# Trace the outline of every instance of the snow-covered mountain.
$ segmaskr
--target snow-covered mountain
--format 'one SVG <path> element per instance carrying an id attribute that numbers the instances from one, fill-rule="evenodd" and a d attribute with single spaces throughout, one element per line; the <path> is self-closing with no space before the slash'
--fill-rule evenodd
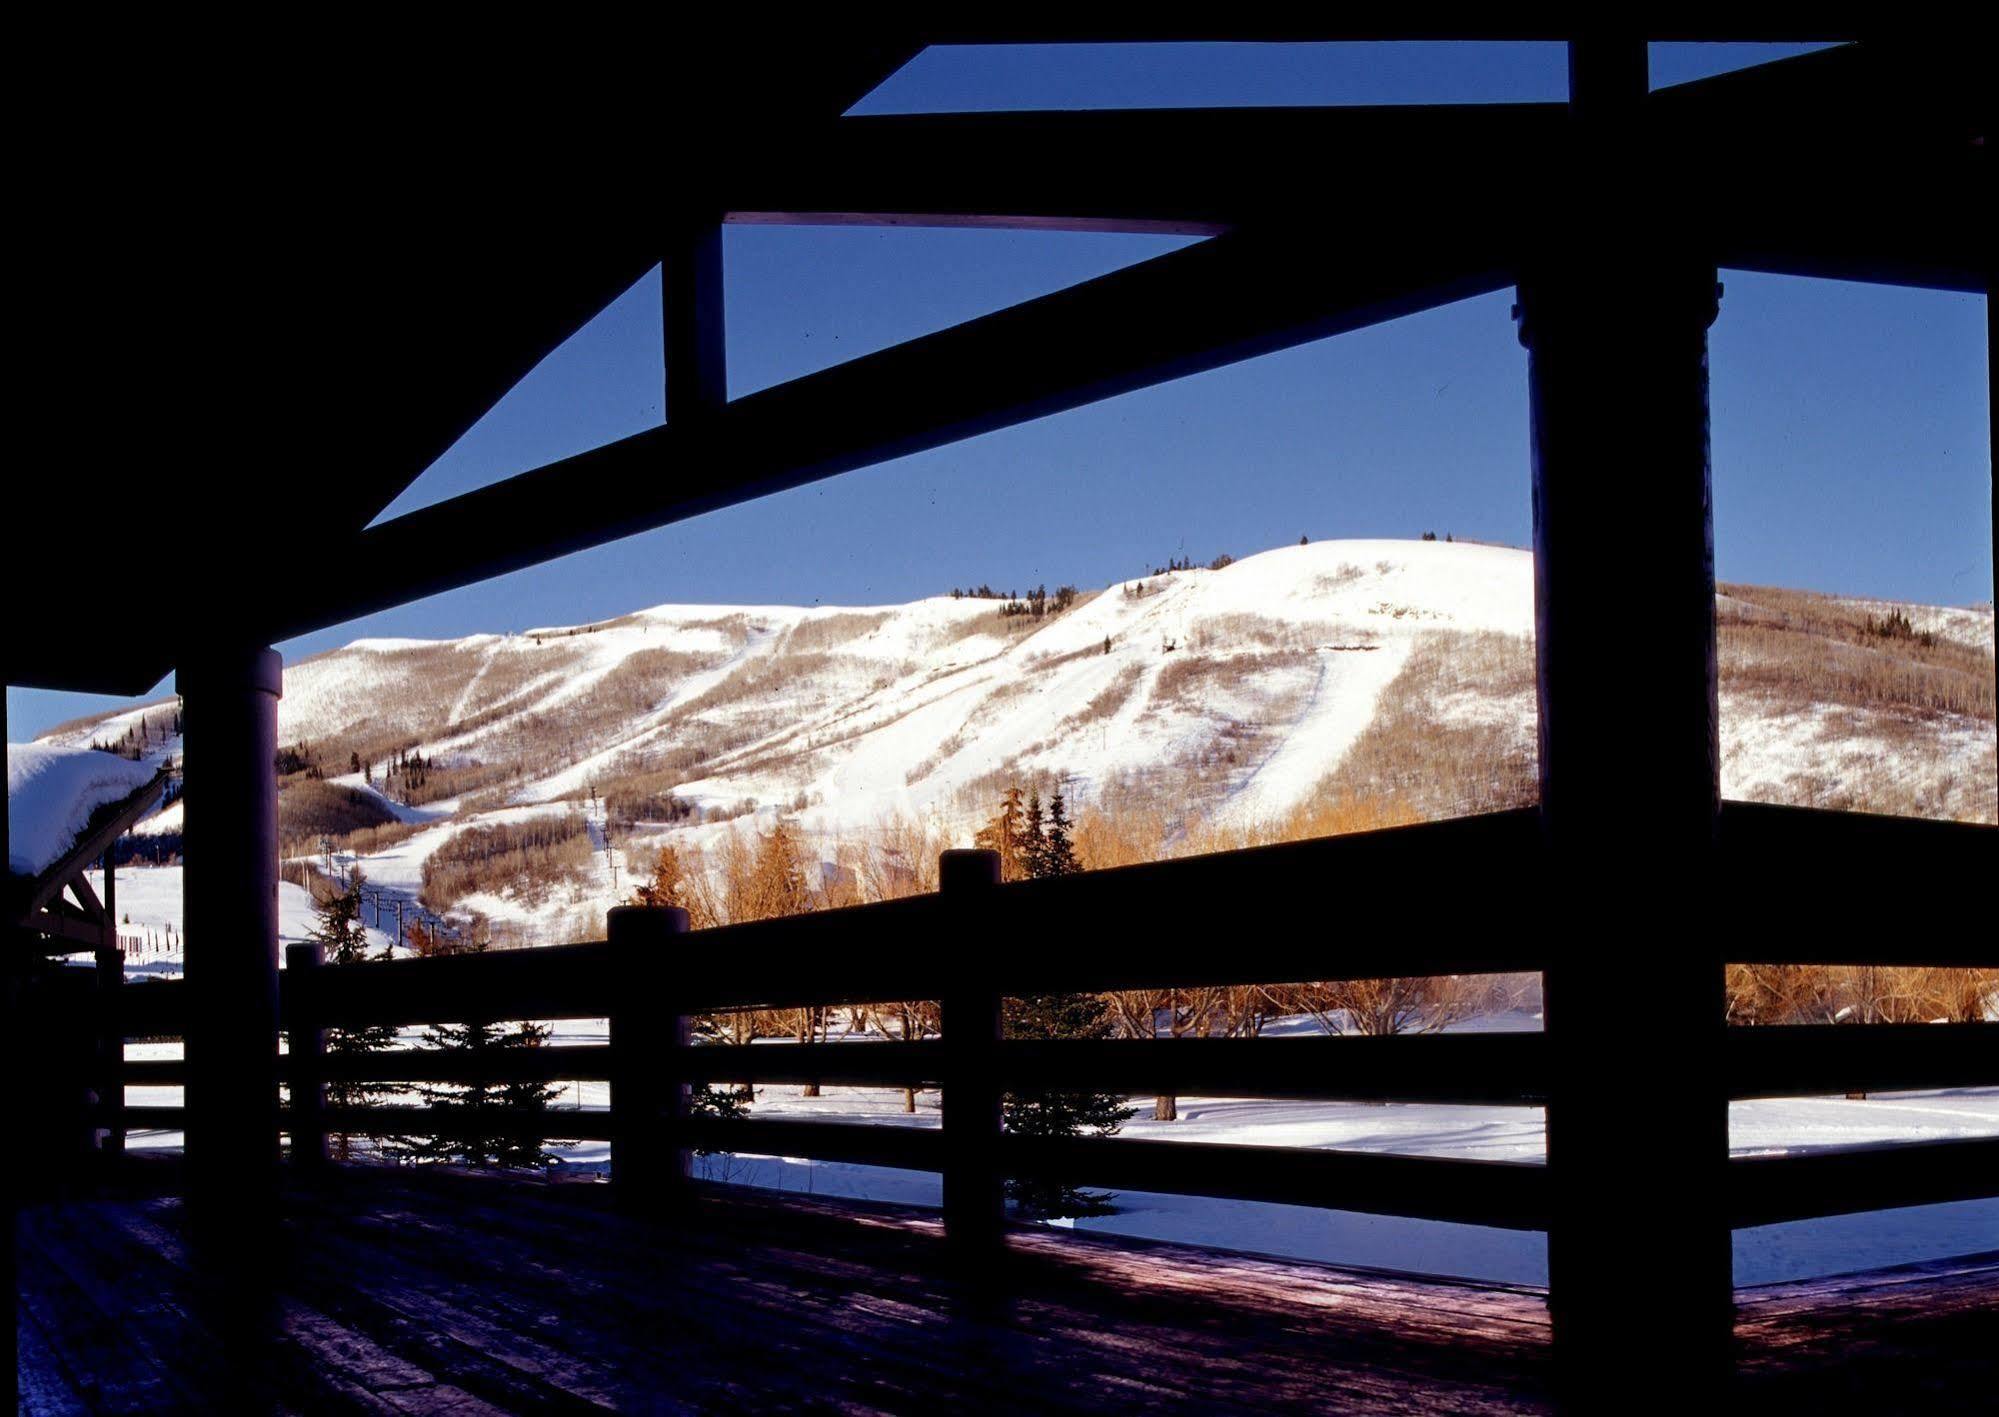
<path id="1" fill-rule="evenodd" d="M 712 849 L 730 831 L 787 818 L 831 872 L 841 845 L 892 824 L 963 844 L 1008 784 L 1063 791 L 1073 809 L 1144 821 L 1155 845 L 1272 830 L 1330 803 L 1385 802 L 1399 816 L 1440 816 L 1533 800 L 1532 560 L 1523 550 L 1463 543 L 1348 541 L 1283 547 L 1212 569 L 1173 570 L 1016 614 L 1002 600 L 944 597 L 881 607 L 658 606 L 603 623 L 443 641 L 363 640 L 288 668 L 279 733 L 324 780 L 287 779 L 291 836 L 333 837 L 380 886 L 417 893 L 430 855 L 466 830 L 568 818 L 576 840 L 556 883 L 468 891 L 453 907 L 571 935 L 624 893 L 663 840 Z M 1993 614 L 1729 586 L 1722 598 L 1724 790 L 1728 795 L 1986 819 L 1994 817 Z M 116 739 L 144 710 L 65 729 L 64 742 Z"/>

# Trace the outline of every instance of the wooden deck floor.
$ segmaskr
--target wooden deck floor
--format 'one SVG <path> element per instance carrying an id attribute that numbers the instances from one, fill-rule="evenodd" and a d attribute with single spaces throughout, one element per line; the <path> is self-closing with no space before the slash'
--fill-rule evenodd
<path id="1" fill-rule="evenodd" d="M 743 1194 L 702 1199 L 686 1224 L 640 1224 L 612 1213 L 604 1189 L 429 1173 L 345 1171 L 333 1185 L 292 1190 L 286 1232 L 257 1274 L 221 1274 L 185 1241 L 177 1201 L 133 1197 L 30 1207 L 18 1221 L 23 1412 L 247 1411 L 703 1411 L 1071 1412 L 1108 1410 L 1489 1412 L 1548 1410 L 1547 1318 L 1537 1290 L 1434 1282 L 1043 1230 L 1018 1232 L 984 1288 L 954 1281 L 937 1223 L 924 1213 Z M 1970 1335 L 1999 1299 L 1999 1254 L 1977 1260 L 1744 1294 L 1742 1383 L 1763 1403 L 1801 1411 L 1872 1399 L 1878 1411 L 1962 1404 L 1992 1352 Z"/>

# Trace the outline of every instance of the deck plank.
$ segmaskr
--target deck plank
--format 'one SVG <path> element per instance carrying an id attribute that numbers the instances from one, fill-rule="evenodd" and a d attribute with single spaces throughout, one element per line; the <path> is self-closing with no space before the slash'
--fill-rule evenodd
<path id="1" fill-rule="evenodd" d="M 743 1192 L 706 1193 L 684 1213 L 635 1220 L 613 1209 L 606 1188 L 448 1173 L 345 1169 L 328 1180 L 289 1186 L 285 1224 L 255 1274 L 225 1273 L 184 1238 L 180 1203 L 146 1196 L 72 1202 L 22 1211 L 22 1411 L 69 1414 L 186 1409 L 379 1413 L 824 1411 L 853 1412 L 1539 1412 L 1550 1408 L 1546 1296 L 1519 1286 L 1424 1280 L 1147 1241 L 1034 1228 L 1015 1230 L 987 1270 L 969 1276 L 954 1267 L 934 1212 Z M 1739 1394 L 1793 1409 L 1854 1407 L 1856 1394 L 1895 1410 L 1960 1404 L 1989 1349 L 1971 1336 L 1999 1301 L 1999 1254 L 1741 1292 Z"/>

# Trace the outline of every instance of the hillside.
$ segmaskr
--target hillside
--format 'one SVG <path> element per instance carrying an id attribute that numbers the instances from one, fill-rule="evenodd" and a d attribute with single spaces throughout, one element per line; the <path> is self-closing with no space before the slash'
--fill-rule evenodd
<path id="1" fill-rule="evenodd" d="M 867 896 L 920 883 L 926 855 L 967 841 L 1008 784 L 1062 791 L 1082 817 L 1078 843 L 1099 862 L 1355 825 L 1487 810 L 1534 798 L 1531 557 L 1520 550 L 1458 543 L 1354 541 L 1283 547 L 1214 570 L 1186 569 L 1112 586 L 1043 615 L 1007 613 L 1001 600 L 943 597 L 884 607 L 661 606 L 595 624 L 444 641 L 363 640 L 287 669 L 280 738 L 293 752 L 283 800 L 291 851 L 323 856 L 325 841 L 388 890 L 428 895 L 432 905 L 545 940 L 587 932 L 666 841 L 711 862 L 740 828 L 789 821 L 819 886 Z M 1717 601 L 1722 636 L 1724 789 L 1727 796 L 1994 820 L 1993 613 L 1885 604 L 1733 585 Z M 145 710 L 63 728 L 60 742 L 115 740 Z"/>

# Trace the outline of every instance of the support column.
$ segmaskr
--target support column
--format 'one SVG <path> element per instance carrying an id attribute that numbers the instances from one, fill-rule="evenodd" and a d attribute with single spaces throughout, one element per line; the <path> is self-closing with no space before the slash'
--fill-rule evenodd
<path id="1" fill-rule="evenodd" d="M 188 942 L 186 972 L 190 1003 L 186 1043 L 187 1182 L 190 1213 L 199 1233 L 228 1241 L 273 1215 L 277 1150 L 278 902 L 276 715 L 281 689 L 281 659 L 269 648 L 206 651 L 180 670 L 196 784 L 186 811 L 184 907 Z"/>
<path id="2" fill-rule="evenodd" d="M 1578 1408 L 1629 1393 L 1630 1373 L 1645 1372 L 1648 1394 L 1691 1403 L 1726 1379 L 1732 1324 L 1731 1246 L 1724 1192 L 1728 1145 L 1721 968 L 1713 948 L 1712 851 L 1719 796 L 1712 514 L 1705 333 L 1718 308 L 1714 266 L 1649 247 L 1608 249 L 1575 242 L 1522 279 L 1518 317 L 1530 360 L 1541 809 L 1550 850 L 1544 927 L 1554 943 L 1545 1014 L 1555 1072 L 1548 1104 L 1548 1160 L 1555 1197 L 1548 1252 L 1558 1380 Z"/>
<path id="3" fill-rule="evenodd" d="M 1731 1239 L 1726 1206 L 1727 1098 L 1721 1070 L 1724 1022 L 1712 855 L 1720 791 L 1706 333 L 1717 312 L 1716 269 L 1685 214 L 1700 198 L 1649 162 L 1646 36 L 1614 21 L 1570 44 L 1570 152 L 1546 185 L 1538 242 L 1521 277 L 1518 317 L 1530 364 L 1541 810 L 1549 849 L 1541 923 L 1552 944 L 1544 1012 L 1553 1069 L 1547 1115 L 1552 1210 L 1548 1257 L 1558 1381 L 1571 1408 L 1590 1411 L 1629 1405 L 1631 1373 L 1645 1373 L 1646 1397 L 1676 1410 L 1721 1399 L 1733 1337 Z"/>

